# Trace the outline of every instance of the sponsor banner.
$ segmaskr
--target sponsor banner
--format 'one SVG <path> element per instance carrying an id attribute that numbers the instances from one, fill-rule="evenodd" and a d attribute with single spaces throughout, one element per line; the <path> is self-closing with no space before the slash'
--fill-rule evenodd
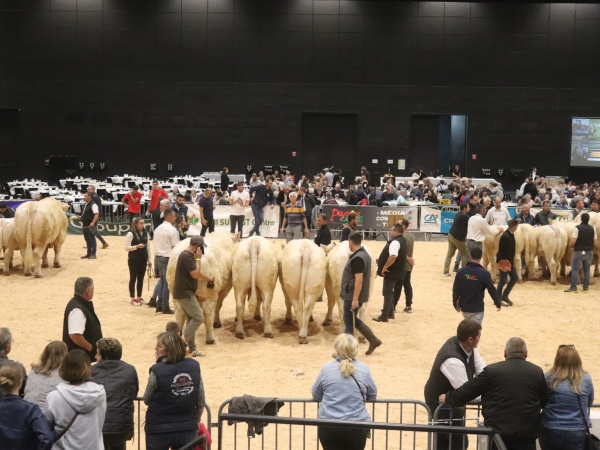
<path id="1" fill-rule="evenodd" d="M 327 217 L 327 222 L 332 229 L 339 229 L 344 227 L 347 223 L 349 214 L 353 212 L 358 215 L 359 229 L 388 230 L 388 215 L 398 215 L 402 218 L 406 218 L 410 223 L 408 230 L 418 231 L 418 211 L 419 207 L 415 206 L 389 207 L 391 208 L 384 207 L 351 205 L 323 205 L 323 212 Z"/>
<path id="2" fill-rule="evenodd" d="M 269 205 L 264 208 L 264 220 L 261 225 L 259 230 L 261 236 L 268 238 L 277 238 L 279 227 L 279 211 L 281 207 L 277 205 L 272 209 Z M 222 205 L 218 205 L 214 211 L 215 231 L 221 231 L 230 232 L 230 222 L 229 218 L 232 211 L 232 206 Z M 187 234 L 192 235 L 200 234 L 202 226 L 198 205 L 188 205 L 188 219 L 190 223 L 190 228 Z M 243 235 L 248 236 L 255 224 L 254 216 L 250 207 L 245 207 L 245 217 L 243 229 Z"/>
<path id="3" fill-rule="evenodd" d="M 264 220 L 260 228 L 260 232 L 262 236 L 270 238 L 277 238 L 279 225 L 279 208 L 281 207 L 276 205 L 272 210 L 268 205 L 264 210 Z M 229 217 L 232 206 L 218 205 L 214 211 L 215 227 L 215 231 L 221 231 L 230 232 L 230 226 Z M 129 230 L 129 224 L 98 221 L 97 226 L 99 232 L 105 236 L 124 236 Z M 200 219 L 199 209 L 197 205 L 188 205 L 188 218 L 190 222 L 190 228 L 187 234 L 192 235 L 200 234 L 202 225 Z M 251 208 L 247 207 L 245 211 L 245 218 L 243 230 L 244 236 L 248 236 L 255 223 Z M 69 220 L 68 234 L 79 235 L 83 234 L 82 229 L 82 224 L 79 219 Z M 145 218 L 147 232 L 151 231 L 151 222 L 149 218 Z M 77 216 L 67 211 L 67 216 L 72 217 L 77 217 Z"/>
<path id="4" fill-rule="evenodd" d="M 572 210 L 555 209 L 551 209 L 551 212 L 555 213 L 557 215 L 557 219 L 561 221 L 568 221 L 569 214 L 570 214 Z"/>
<path id="5" fill-rule="evenodd" d="M 517 213 L 516 212 L 516 208 L 514 207 L 509 207 L 507 209 L 512 220 L 513 219 L 515 218 Z"/>
<path id="6" fill-rule="evenodd" d="M 441 211 L 441 221 L 440 232 L 445 234 L 449 233 L 450 229 L 452 226 L 455 217 L 457 213 L 457 211 L 448 211 L 445 210 Z"/>
<path id="7" fill-rule="evenodd" d="M 422 232 L 440 233 L 441 212 L 440 210 L 427 207 L 421 205 L 420 223 L 419 230 Z"/>

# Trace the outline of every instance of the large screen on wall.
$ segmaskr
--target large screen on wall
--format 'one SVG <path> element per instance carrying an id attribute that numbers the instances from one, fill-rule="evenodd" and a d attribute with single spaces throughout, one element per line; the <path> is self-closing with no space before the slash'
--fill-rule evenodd
<path id="1" fill-rule="evenodd" d="M 571 159 L 571 166 L 588 167 L 600 167 L 600 118 L 592 118 L 574 117 L 572 120 Z"/>

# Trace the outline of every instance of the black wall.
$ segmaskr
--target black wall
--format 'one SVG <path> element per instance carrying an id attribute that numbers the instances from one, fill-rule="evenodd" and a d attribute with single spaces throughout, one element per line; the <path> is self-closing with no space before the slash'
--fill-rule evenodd
<path id="1" fill-rule="evenodd" d="M 534 163 L 542 174 L 567 174 L 569 161 L 570 116 L 600 116 L 600 4 L 503 3 L 299 0 L 0 0 L 0 107 L 21 109 L 21 151 L 17 155 L 0 152 L 2 162 L 19 159 L 30 176 L 47 176 L 43 161 L 51 154 L 76 155 L 80 161 L 107 162 L 107 174 L 129 172 L 147 174 L 149 162 L 159 163 L 159 175 L 166 175 L 166 164 L 173 161 L 176 173 L 196 173 L 228 165 L 234 173 L 249 164 L 299 164 L 290 155 L 295 150 L 301 158 L 301 112 L 349 112 L 358 114 L 360 164 L 371 166 L 370 159 L 408 158 L 411 114 L 468 114 L 468 175 L 478 175 L 481 167 L 529 170 Z M 595 176 L 592 172 L 576 173 L 580 176 Z"/>

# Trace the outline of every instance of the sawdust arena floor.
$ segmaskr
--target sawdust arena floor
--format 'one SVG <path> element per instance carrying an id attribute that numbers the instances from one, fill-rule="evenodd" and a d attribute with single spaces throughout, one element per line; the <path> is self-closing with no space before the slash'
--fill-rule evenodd
<path id="1" fill-rule="evenodd" d="M 102 324 L 104 336 L 118 338 L 123 346 L 123 360 L 136 366 L 140 380 L 140 396 L 146 386 L 148 369 L 153 363 L 156 336 L 174 316 L 157 315 L 148 307 L 133 307 L 129 305 L 127 260 L 122 237 L 107 237 L 108 250 L 98 249 L 98 260 L 82 260 L 84 240 L 78 236 L 69 236 L 63 249 L 61 269 L 43 269 L 44 279 L 22 276 L 20 254 L 16 256 L 16 266 L 9 277 L 0 276 L 0 326 L 11 328 L 15 341 L 10 356 L 28 366 L 38 358 L 47 343 L 61 339 L 64 307 L 72 295 L 74 280 L 80 276 L 92 276 L 95 284 L 94 305 Z M 216 346 L 205 346 L 203 326 L 198 342 L 200 350 L 208 354 L 200 359 L 208 406 L 212 408 L 214 423 L 220 403 L 231 397 L 246 394 L 261 396 L 310 398 L 312 385 L 322 365 L 331 360 L 332 344 L 341 324 L 335 311 L 333 326 L 321 327 L 327 308 L 326 302 L 317 303 L 314 310 L 315 321 L 309 325 L 309 345 L 298 345 L 297 327 L 283 325 L 285 311 L 284 298 L 278 285 L 275 292 L 272 311 L 274 339 L 264 339 L 262 322 L 256 322 L 246 309 L 244 323 L 246 340 L 235 339 L 235 308 L 233 290 L 226 299 L 221 314 L 223 328 L 215 330 Z M 451 304 L 452 278 L 442 277 L 442 269 L 447 246 L 445 242 L 418 242 L 414 245 L 416 264 L 413 274 L 414 301 L 412 314 L 403 313 L 401 307 L 390 323 L 375 323 L 371 319 L 382 307 L 382 279 L 376 278 L 375 294 L 369 303 L 368 324 L 384 343 L 371 357 L 363 355 L 367 345 L 361 344 L 359 358 L 369 365 L 378 387 L 378 397 L 384 399 L 422 399 L 424 386 L 436 353 L 445 340 L 454 334 L 462 315 L 454 311 Z M 589 294 L 565 294 L 569 279 L 562 277 L 554 287 L 538 273 L 538 279 L 516 285 L 511 296 L 515 306 L 496 311 L 490 298 L 486 294 L 486 310 L 479 350 L 487 364 L 501 360 L 505 341 L 512 336 L 522 336 L 528 344 L 530 361 L 546 370 L 551 367 L 558 344 L 575 344 L 592 379 L 600 379 L 599 341 L 600 287 L 599 278 L 592 279 Z M 376 255 L 384 248 L 382 241 L 364 241 Z M 295 430 L 291 448 L 303 448 Z M 146 280 L 143 297 L 149 300 L 150 294 Z M 245 427 L 240 425 L 237 436 L 244 436 Z M 138 448 L 137 438 L 130 442 L 130 448 Z M 412 447 L 411 442 L 403 442 L 402 448 Z M 309 448 L 317 448 L 311 436 Z M 387 446 L 399 449 L 400 442 Z M 381 438 L 375 448 L 383 448 Z M 151 290 L 156 281 L 151 279 Z"/>

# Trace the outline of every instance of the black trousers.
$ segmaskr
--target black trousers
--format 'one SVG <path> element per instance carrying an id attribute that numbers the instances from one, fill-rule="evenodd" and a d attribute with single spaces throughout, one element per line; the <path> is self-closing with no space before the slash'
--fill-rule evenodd
<path id="1" fill-rule="evenodd" d="M 327 427 L 318 427 L 318 438 L 322 446 L 323 450 L 364 450 L 367 438 L 368 430 L 364 429 L 343 428 Z"/>
<path id="2" fill-rule="evenodd" d="M 205 219 L 207 223 L 207 225 L 202 225 L 201 231 L 200 235 L 204 237 L 206 234 L 206 232 L 208 229 L 209 233 L 213 233 L 215 228 L 215 226 L 214 219 Z"/>
<path id="3" fill-rule="evenodd" d="M 245 219 L 245 215 L 230 215 L 230 228 L 231 234 L 235 234 L 236 227 L 236 225 L 239 232 L 239 236 L 241 240 L 243 233 L 243 227 Z"/>
<path id="4" fill-rule="evenodd" d="M 137 280 L 137 297 L 135 298 L 140 298 L 142 294 L 144 277 L 146 272 L 147 260 L 137 259 L 132 259 L 128 259 L 128 264 L 130 276 L 129 283 L 129 289 L 130 297 L 134 297 L 134 288 Z"/>
<path id="5" fill-rule="evenodd" d="M 396 282 L 394 289 L 394 310 L 399 302 L 403 287 L 405 292 L 405 301 L 406 307 L 411 307 L 412 303 L 413 296 L 413 292 L 411 282 L 411 277 L 412 271 L 407 271 L 404 280 L 400 280 Z"/>
<path id="6" fill-rule="evenodd" d="M 128 222 L 130 226 L 130 230 L 133 230 L 133 221 L 135 217 L 140 217 L 140 214 L 138 213 L 133 213 L 127 212 Z"/>
<path id="7" fill-rule="evenodd" d="M 134 430 L 132 429 L 127 431 L 119 433 L 103 434 L 103 438 L 105 450 L 126 450 L 126 442 L 132 439 L 134 434 Z"/>

